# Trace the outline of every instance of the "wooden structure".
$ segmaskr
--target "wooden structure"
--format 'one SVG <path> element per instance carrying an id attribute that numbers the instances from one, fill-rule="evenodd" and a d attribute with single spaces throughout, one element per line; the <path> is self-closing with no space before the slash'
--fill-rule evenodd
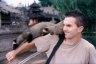
<path id="1" fill-rule="evenodd" d="M 0 2 L 0 27 L 3 25 L 10 25 L 12 23 L 11 18 L 11 14 L 15 13 L 16 14 L 20 13 L 20 11 L 8 5 L 4 2 Z"/>
<path id="2" fill-rule="evenodd" d="M 33 4 L 28 7 L 30 7 L 29 11 L 29 15 L 30 19 L 39 19 L 41 21 L 49 21 L 53 20 L 53 17 L 55 21 L 60 21 L 59 17 L 57 15 L 53 14 L 50 14 L 43 11 L 45 10 L 41 7 L 39 6 L 41 5 L 39 5 L 34 2 Z"/>

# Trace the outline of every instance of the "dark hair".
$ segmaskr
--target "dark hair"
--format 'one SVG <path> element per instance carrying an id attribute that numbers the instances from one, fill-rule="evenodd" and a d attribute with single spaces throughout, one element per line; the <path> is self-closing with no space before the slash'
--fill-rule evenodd
<path id="1" fill-rule="evenodd" d="M 87 23 L 87 17 L 81 12 L 77 10 L 72 10 L 70 11 L 65 13 L 65 17 L 75 17 L 77 19 L 76 24 L 79 28 L 79 26 L 84 26 L 85 27 Z"/>
<path id="2" fill-rule="evenodd" d="M 40 18 L 31 18 L 28 20 L 38 20 L 35 22 L 42 22 Z"/>
<path id="3" fill-rule="evenodd" d="M 36 21 L 40 22 L 44 21 L 44 15 L 40 13 L 36 14 L 38 13 L 34 13 L 28 17 L 30 18 L 28 19 L 38 20 Z"/>
<path id="4" fill-rule="evenodd" d="M 25 19 L 26 25 L 28 25 L 29 21 L 29 19 L 27 19 L 26 21 Z"/>
<path id="5" fill-rule="evenodd" d="M 30 21 L 31 20 L 36 20 L 37 23 L 42 22 L 37 20 L 39 19 L 28 19 L 29 20 L 25 20 L 26 24 L 28 25 Z"/>

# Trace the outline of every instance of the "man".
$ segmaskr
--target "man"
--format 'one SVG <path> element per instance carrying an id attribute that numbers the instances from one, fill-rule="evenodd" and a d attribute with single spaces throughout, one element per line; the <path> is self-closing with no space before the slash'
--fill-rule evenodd
<path id="1" fill-rule="evenodd" d="M 83 31 L 86 20 L 84 15 L 80 12 L 76 11 L 70 11 L 72 12 L 67 12 L 65 15 L 65 19 L 63 21 L 63 26 L 64 24 L 63 29 L 65 36 L 65 38 L 62 44 L 57 51 L 51 61 L 51 64 L 96 64 L 96 51 L 93 45 L 89 43 L 89 42 L 82 38 L 81 32 Z M 49 56 L 54 46 L 58 40 L 58 39 L 55 34 L 54 36 L 48 35 L 50 36 L 46 35 L 45 37 L 39 38 L 37 40 L 35 39 L 34 41 L 38 51 L 47 51 L 46 53 L 49 58 Z M 45 39 L 49 39 L 50 40 L 46 41 L 47 42 L 46 46 L 44 43 L 45 46 L 44 47 L 42 43 L 44 42 L 45 43 Z M 49 41 L 51 40 L 53 39 L 53 41 Z M 40 47 L 40 43 L 41 41 L 41 45 Z"/>
<path id="2" fill-rule="evenodd" d="M 52 59 L 50 64 L 96 64 L 96 51 L 94 47 L 94 46 L 84 39 L 83 39 L 81 34 L 84 28 L 84 22 L 86 21 L 84 16 L 81 12 L 75 11 L 69 11 L 71 12 L 67 12 L 65 15 L 65 19 L 63 21 L 63 29 L 65 36 L 65 38 L 63 42 L 57 51 Z M 33 40 L 30 44 L 30 47 L 31 49 L 34 44 L 37 48 L 37 51 L 43 52 L 47 52 L 46 53 L 49 58 L 51 52 L 52 52 L 53 49 L 59 39 L 60 38 L 56 35 L 51 35 L 50 34 L 40 37 L 37 38 Z M 15 56 L 21 52 L 22 52 L 22 50 L 26 50 L 29 48 L 25 48 L 21 50 L 17 50 L 19 49 L 14 50 L 15 54 L 16 52 Z M 7 59 L 10 60 L 10 57 L 9 59 L 7 54 Z"/>
<path id="3" fill-rule="evenodd" d="M 28 23 L 28 26 L 31 27 L 37 24 L 38 23 L 40 22 L 36 19 L 30 19 Z"/>
<path id="4" fill-rule="evenodd" d="M 31 27 L 41 22 L 41 21 L 38 20 L 38 18 L 30 18 L 30 21 L 29 19 L 27 25 L 28 23 L 28 27 Z M 14 54 L 16 54 L 13 49 L 12 51 L 9 51 L 6 55 L 6 59 L 7 57 L 8 61 L 10 61 L 15 58 L 16 55 Z M 30 47 L 30 44 L 28 42 L 24 42 L 26 43 L 21 44 L 17 49 L 21 51 L 22 51 L 23 48 L 26 48 L 26 50 L 27 52 L 27 48 L 31 48 Z M 25 51 L 25 50 L 24 50 L 24 51 Z"/>

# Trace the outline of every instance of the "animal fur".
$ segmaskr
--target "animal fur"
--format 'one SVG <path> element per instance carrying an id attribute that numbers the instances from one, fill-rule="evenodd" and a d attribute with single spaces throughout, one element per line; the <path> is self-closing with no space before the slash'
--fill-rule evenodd
<path id="1" fill-rule="evenodd" d="M 62 21 L 60 22 L 57 24 L 56 24 L 49 22 L 42 22 L 35 25 L 31 27 L 27 30 L 18 36 L 16 40 L 16 44 L 20 45 L 22 42 L 26 42 L 26 41 L 30 43 L 32 40 L 40 36 L 42 36 L 42 34 L 48 34 L 49 33 L 59 35 L 63 33 L 63 22 Z M 45 31 L 45 32 L 44 33 L 44 31 Z"/>
<path id="2" fill-rule="evenodd" d="M 17 44 L 21 44 L 23 42 L 27 42 L 25 41 L 31 42 L 32 39 L 33 41 L 33 39 L 42 35 L 42 32 L 45 27 L 51 26 L 55 25 L 55 24 L 48 22 L 42 22 L 40 23 L 39 23 L 31 27 L 26 31 L 21 34 L 17 37 L 16 42 Z"/>
<path id="3" fill-rule="evenodd" d="M 55 26 L 50 26 L 46 27 L 43 29 L 43 33 L 49 33 L 59 35 L 63 33 L 63 21 L 59 22 L 60 23 L 53 25 Z"/>

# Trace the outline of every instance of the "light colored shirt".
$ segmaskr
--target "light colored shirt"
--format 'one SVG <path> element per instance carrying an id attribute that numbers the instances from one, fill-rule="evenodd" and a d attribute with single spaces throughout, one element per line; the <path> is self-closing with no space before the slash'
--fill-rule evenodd
<path id="1" fill-rule="evenodd" d="M 52 60 L 51 59 L 51 64 L 96 64 L 96 51 L 93 45 L 89 43 L 89 42 L 82 38 L 81 39 L 77 44 L 72 45 L 68 45 L 62 44 L 57 51 L 54 56 Z M 37 51 L 41 52 L 45 52 L 45 50 L 47 55 L 49 58 L 49 56 L 52 51 L 52 50 L 58 41 L 59 39 L 57 35 L 52 35 L 48 34 L 48 35 L 37 38 L 34 40 L 35 44 L 37 48 Z"/>

